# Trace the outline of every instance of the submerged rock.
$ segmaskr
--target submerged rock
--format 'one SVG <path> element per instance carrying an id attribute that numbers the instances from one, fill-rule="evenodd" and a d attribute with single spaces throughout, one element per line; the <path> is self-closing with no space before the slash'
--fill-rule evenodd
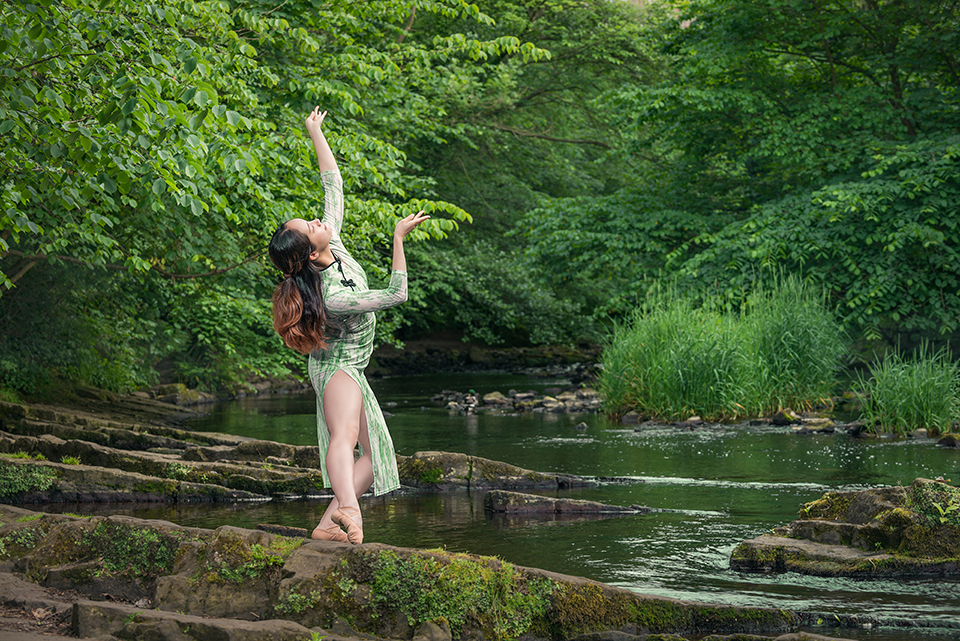
<path id="1" fill-rule="evenodd" d="M 569 474 L 536 472 L 501 462 L 465 454 L 434 451 L 416 453 L 409 457 L 397 455 L 401 483 L 412 487 L 441 490 L 446 489 L 534 488 L 551 489 L 596 485 L 595 481 Z"/>
<path id="2" fill-rule="evenodd" d="M 510 514 L 604 514 L 613 516 L 618 515 L 647 513 L 657 511 L 653 508 L 636 505 L 627 507 L 611 505 L 586 500 L 558 498 L 499 490 L 491 490 L 484 496 L 484 508 L 489 511 Z"/>
<path id="3" fill-rule="evenodd" d="M 960 490 L 943 482 L 918 479 L 908 488 L 890 487 L 853 492 L 829 492 L 820 499 L 806 504 L 799 514 L 800 519 L 767 535 L 743 542 L 734 549 L 730 563 L 732 569 L 744 571 L 782 572 L 791 571 L 820 576 L 879 577 L 940 576 L 960 576 Z"/>

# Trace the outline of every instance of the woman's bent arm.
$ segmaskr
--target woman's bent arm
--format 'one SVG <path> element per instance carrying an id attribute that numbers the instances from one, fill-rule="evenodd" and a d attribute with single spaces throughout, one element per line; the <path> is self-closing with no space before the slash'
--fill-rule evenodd
<path id="1" fill-rule="evenodd" d="M 395 229 L 393 245 L 393 249 L 392 270 L 406 272 L 406 265 L 403 244 L 403 240 L 408 233 L 421 223 L 430 218 L 422 211 L 412 214 L 398 221 Z"/>

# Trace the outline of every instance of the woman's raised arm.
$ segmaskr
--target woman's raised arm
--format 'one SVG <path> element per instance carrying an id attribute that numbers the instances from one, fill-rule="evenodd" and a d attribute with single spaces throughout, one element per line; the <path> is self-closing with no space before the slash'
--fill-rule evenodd
<path id="1" fill-rule="evenodd" d="M 314 146 L 318 162 L 320 172 L 338 170 L 338 166 L 333 153 L 326 139 L 321 127 L 323 121 L 327 114 L 327 111 L 320 111 L 318 105 L 307 117 L 304 124 L 308 131 Z"/>

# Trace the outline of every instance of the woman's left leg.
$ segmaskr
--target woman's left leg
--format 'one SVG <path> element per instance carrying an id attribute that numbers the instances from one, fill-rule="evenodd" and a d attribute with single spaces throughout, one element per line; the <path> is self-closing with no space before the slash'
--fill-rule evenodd
<path id="1" fill-rule="evenodd" d="M 343 371 L 339 371 L 332 377 L 324 391 L 324 418 L 331 436 L 327 457 L 327 470 L 335 495 L 313 533 L 313 538 L 318 539 L 344 541 L 345 537 L 333 519 L 342 506 L 347 508 L 345 513 L 362 529 L 362 517 L 360 513 L 358 499 L 373 483 L 372 459 L 367 421 L 361 394 L 356 382 Z M 362 456 L 354 460 L 354 446 L 358 441 L 364 451 Z M 352 488 L 352 494 L 347 491 L 347 487 Z"/>

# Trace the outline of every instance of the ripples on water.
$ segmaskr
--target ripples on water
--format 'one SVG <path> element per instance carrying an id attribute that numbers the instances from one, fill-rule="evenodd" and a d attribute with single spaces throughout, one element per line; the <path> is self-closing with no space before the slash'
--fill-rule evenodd
<path id="1" fill-rule="evenodd" d="M 364 498 L 365 540 L 412 547 L 437 548 L 499 556 L 512 563 L 591 578 L 642 593 L 702 602 L 914 620 L 929 624 L 960 626 L 960 583 L 950 580 L 873 581 L 781 575 L 740 574 L 729 570 L 729 555 L 736 544 L 794 520 L 801 505 L 831 490 L 854 490 L 942 476 L 960 481 L 960 452 L 936 447 L 932 440 L 880 441 L 851 439 L 844 434 L 796 436 L 787 427 L 709 426 L 693 430 L 665 427 L 635 431 L 595 415 L 544 414 L 457 416 L 433 406 L 427 399 L 444 388 L 479 392 L 542 389 L 558 382 L 517 377 L 453 375 L 372 381 L 381 403 L 395 403 L 387 420 L 400 455 L 425 450 L 464 452 L 533 469 L 629 480 L 563 492 L 563 496 L 623 505 L 639 504 L 670 511 L 600 520 L 563 521 L 495 518 L 484 513 L 481 493 L 409 494 Z M 194 427 L 297 444 L 315 444 L 315 400 L 311 393 L 244 400 L 223 406 Z M 227 524 L 250 528 L 264 522 L 303 527 L 315 525 L 325 505 L 317 500 L 234 505 L 133 508 L 105 507 L 111 513 L 123 512 L 146 518 L 162 518 L 190 526 L 211 527 Z M 960 629 L 834 629 L 826 615 L 821 634 L 879 641 L 960 639 Z M 585 434 L 572 429 L 581 420 L 589 424 Z"/>

